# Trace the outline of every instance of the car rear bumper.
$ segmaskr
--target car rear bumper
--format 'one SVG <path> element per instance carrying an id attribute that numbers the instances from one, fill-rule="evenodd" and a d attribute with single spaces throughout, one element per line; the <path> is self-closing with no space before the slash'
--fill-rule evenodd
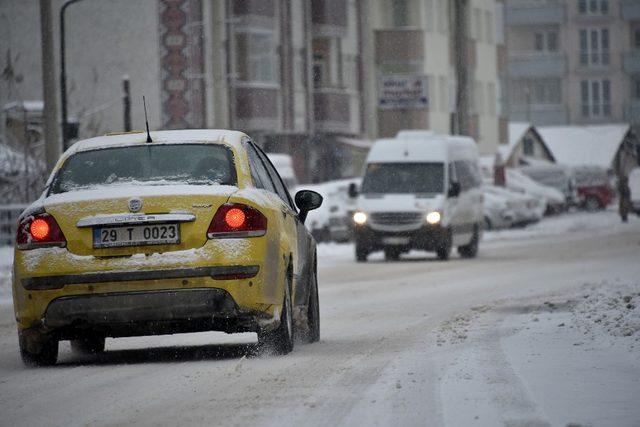
<path id="1" fill-rule="evenodd" d="M 48 306 L 39 324 L 32 326 L 44 333 L 55 334 L 58 339 L 71 339 L 88 334 L 116 337 L 216 330 L 231 332 L 256 331 L 273 320 L 265 313 L 243 310 L 239 308 L 229 293 L 223 289 L 188 289 L 67 296 L 54 299 Z"/>
<path id="2" fill-rule="evenodd" d="M 439 225 L 426 225 L 412 231 L 403 231 L 399 232 L 374 230 L 368 225 L 355 227 L 355 236 L 358 246 L 365 249 L 369 252 L 382 249 L 393 246 L 404 250 L 413 249 L 417 249 L 433 251 L 442 246 L 447 236 L 447 230 Z"/>

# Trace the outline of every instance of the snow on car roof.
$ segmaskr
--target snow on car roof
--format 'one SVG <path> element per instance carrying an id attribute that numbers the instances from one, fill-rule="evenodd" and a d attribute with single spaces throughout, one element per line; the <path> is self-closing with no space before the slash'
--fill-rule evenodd
<path id="1" fill-rule="evenodd" d="M 159 144 L 174 143 L 187 143 L 196 141 L 201 142 L 216 142 L 226 144 L 238 148 L 242 139 L 246 135 L 240 131 L 226 130 L 203 129 L 201 130 L 174 130 L 154 131 L 150 132 L 153 143 Z M 100 136 L 79 141 L 72 145 L 66 153 L 68 155 L 81 151 L 100 149 L 121 146 L 133 145 L 146 143 L 146 132 L 135 132 Z"/>
<path id="2" fill-rule="evenodd" d="M 594 165 L 603 167 L 607 169 L 611 168 L 613 161 L 618 149 L 629 129 L 629 124 L 613 124 L 609 125 L 579 126 L 553 126 L 536 128 L 558 163 L 566 164 L 571 166 L 580 165 Z"/>

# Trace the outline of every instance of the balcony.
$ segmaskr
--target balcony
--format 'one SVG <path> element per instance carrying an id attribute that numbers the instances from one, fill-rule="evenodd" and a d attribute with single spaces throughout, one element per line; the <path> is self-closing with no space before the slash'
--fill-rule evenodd
<path id="1" fill-rule="evenodd" d="M 566 22 L 566 12 L 564 3 L 557 0 L 539 1 L 510 1 L 505 11 L 505 24 L 509 26 L 526 25 L 524 26 L 543 24 L 561 24 Z"/>
<path id="2" fill-rule="evenodd" d="M 375 30 L 375 47 L 376 63 L 381 64 L 411 62 L 422 62 L 425 54 L 424 41 L 424 34 L 422 30 L 412 29 L 391 29 L 387 30 Z"/>
<path id="3" fill-rule="evenodd" d="M 546 53 L 542 54 L 536 53 L 522 53 L 520 54 L 514 54 L 509 57 L 508 66 L 509 78 L 516 78 L 556 77 L 561 77 L 565 75 L 567 71 L 567 63 L 565 55 L 561 53 L 553 54 Z"/>
<path id="4" fill-rule="evenodd" d="M 279 110 L 279 89 L 276 87 L 246 84 L 236 82 L 234 87 L 235 95 L 235 122 L 234 127 L 253 130 L 258 129 L 278 129 L 280 125 Z"/>
<path id="5" fill-rule="evenodd" d="M 568 108 L 563 104 L 532 104 L 528 105 L 524 104 L 512 104 L 509 108 L 509 120 L 514 121 L 529 122 L 535 125 L 563 125 L 568 123 L 569 119 Z"/>
<path id="6" fill-rule="evenodd" d="M 637 52 L 632 52 L 623 54 L 623 66 L 624 70 L 628 73 L 640 73 L 640 51 L 635 51 Z"/>
<path id="7" fill-rule="evenodd" d="M 318 88 L 314 90 L 313 102 L 314 100 L 314 117 L 316 130 L 321 132 L 336 133 L 352 133 L 350 96 L 346 90 L 335 88 Z"/>
<path id="8" fill-rule="evenodd" d="M 636 0 L 622 0 L 621 7 L 621 15 L 624 20 L 640 20 L 640 3 Z"/>
<path id="9" fill-rule="evenodd" d="M 311 0 L 311 10 L 314 36 L 319 37 L 346 37 L 348 24 L 347 19 L 348 17 L 347 2 L 340 0 Z"/>

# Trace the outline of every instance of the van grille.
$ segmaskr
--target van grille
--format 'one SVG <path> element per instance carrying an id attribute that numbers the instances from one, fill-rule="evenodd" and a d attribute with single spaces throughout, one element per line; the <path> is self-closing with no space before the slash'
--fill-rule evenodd
<path id="1" fill-rule="evenodd" d="M 371 223 L 381 225 L 396 226 L 417 225 L 423 223 L 423 214 L 419 212 L 380 212 L 376 213 L 370 213 Z"/>

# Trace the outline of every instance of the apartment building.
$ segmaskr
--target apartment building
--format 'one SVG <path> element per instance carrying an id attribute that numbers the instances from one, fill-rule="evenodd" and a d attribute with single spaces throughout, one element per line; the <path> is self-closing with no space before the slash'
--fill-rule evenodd
<path id="1" fill-rule="evenodd" d="M 640 1 L 633 0 L 507 0 L 505 14 L 507 32 L 509 112 L 511 120 L 530 122 L 537 125 L 588 124 L 619 122 L 640 124 Z"/>
<path id="2" fill-rule="evenodd" d="M 456 133 L 456 94 L 457 86 L 455 64 L 454 25 L 454 2 L 446 0 L 363 0 L 364 8 L 368 13 L 364 18 L 371 38 L 371 46 L 366 46 L 363 54 L 364 68 L 371 72 L 365 77 L 367 93 L 377 94 L 367 98 L 368 112 L 374 117 L 367 130 L 370 137 L 387 137 L 395 135 L 399 129 L 429 129 L 439 133 Z M 467 34 L 467 47 L 468 85 L 466 94 L 469 98 L 469 133 L 478 141 L 480 150 L 483 154 L 493 154 L 500 139 L 499 125 L 497 56 L 496 41 L 496 2 L 492 0 L 473 0 L 468 3 L 466 16 Z M 416 102 L 415 90 L 417 86 L 422 94 Z M 414 101 L 408 102 L 412 91 Z"/>
<path id="3" fill-rule="evenodd" d="M 211 36 L 210 63 L 212 68 L 213 88 L 208 95 L 211 101 L 213 123 L 215 127 L 240 129 L 246 131 L 269 151 L 287 152 L 293 156 L 297 174 L 304 180 L 324 180 L 339 174 L 354 174 L 360 171 L 349 170 L 354 152 L 359 150 L 348 143 L 361 135 L 361 117 L 359 53 L 359 0 L 346 0 L 278 1 L 274 0 L 236 0 L 212 2 L 207 12 L 211 16 L 206 20 L 205 29 Z"/>

